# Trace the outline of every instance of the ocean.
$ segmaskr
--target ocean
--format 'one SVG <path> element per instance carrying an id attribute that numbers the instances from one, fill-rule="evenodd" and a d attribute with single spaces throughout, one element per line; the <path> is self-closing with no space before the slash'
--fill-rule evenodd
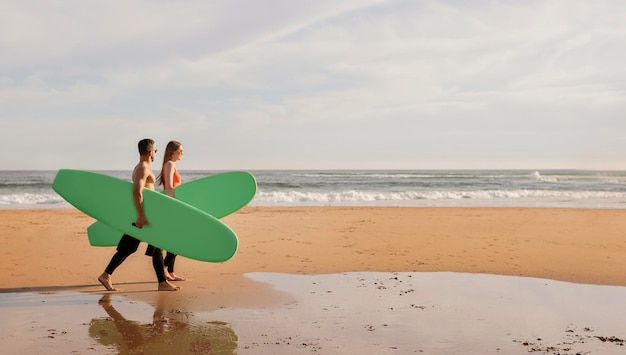
<path id="1" fill-rule="evenodd" d="M 292 170 L 249 171 L 257 178 L 258 191 L 250 206 L 396 206 L 419 207 L 553 207 L 576 208 L 626 208 L 626 171 L 542 170 Z M 73 208 L 50 188 L 56 171 L 0 171 L 0 209 Z M 191 181 L 220 171 L 180 170 L 184 182 Z M 99 172 L 129 181 L 131 171 L 99 171 Z"/>

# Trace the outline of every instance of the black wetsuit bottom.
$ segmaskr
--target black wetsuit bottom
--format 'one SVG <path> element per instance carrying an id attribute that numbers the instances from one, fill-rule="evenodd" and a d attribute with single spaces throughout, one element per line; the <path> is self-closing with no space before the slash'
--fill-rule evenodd
<path id="1" fill-rule="evenodd" d="M 154 248 L 152 256 L 152 259 L 153 267 L 157 276 L 157 279 L 159 283 L 164 282 L 167 280 L 165 275 L 164 266 L 164 262 L 163 257 L 162 250 L 158 248 Z"/>
<path id="2" fill-rule="evenodd" d="M 127 257 L 136 251 L 139 245 L 140 240 L 126 234 L 124 234 L 120 240 L 117 247 L 117 251 L 104 271 L 110 275 L 112 275 L 116 268 L 120 266 Z"/>
<path id="3" fill-rule="evenodd" d="M 174 267 L 175 261 L 177 254 L 172 253 L 168 251 L 165 258 L 163 262 L 164 266 L 167 266 L 169 274 L 170 273 L 174 273 Z M 154 252 L 158 249 L 152 245 L 148 245 L 147 249 L 146 250 L 145 255 L 150 256 L 154 256 Z"/>
<path id="4" fill-rule="evenodd" d="M 168 251 L 164 260 L 164 265 L 167 266 L 169 274 L 170 273 L 174 273 L 174 267 L 175 259 L 177 255 Z"/>

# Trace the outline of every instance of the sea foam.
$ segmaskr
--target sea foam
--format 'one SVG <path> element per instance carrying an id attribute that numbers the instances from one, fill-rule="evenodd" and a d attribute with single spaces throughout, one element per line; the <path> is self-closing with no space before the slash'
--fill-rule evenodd
<path id="1" fill-rule="evenodd" d="M 0 205 L 23 205 L 27 206 L 38 205 L 48 205 L 63 204 L 64 200 L 58 195 L 54 194 L 46 194 L 24 193 L 20 193 L 16 194 L 0 195 Z"/>
<path id="2" fill-rule="evenodd" d="M 547 190 L 534 190 L 521 189 L 517 190 L 472 190 L 468 191 L 456 190 L 410 191 L 398 191 L 394 192 L 384 191 L 364 191 L 350 190 L 331 192 L 274 191 L 273 192 L 259 191 L 253 201 L 253 205 L 282 205 L 331 204 L 336 203 L 340 205 L 351 204 L 357 205 L 372 202 L 386 202 L 393 206 L 393 201 L 405 205 L 410 201 L 419 202 L 425 200 L 451 201 L 456 200 L 510 200 L 507 202 L 522 199 L 557 200 L 565 201 L 588 200 L 626 200 L 626 193 L 611 191 L 569 191 Z"/>

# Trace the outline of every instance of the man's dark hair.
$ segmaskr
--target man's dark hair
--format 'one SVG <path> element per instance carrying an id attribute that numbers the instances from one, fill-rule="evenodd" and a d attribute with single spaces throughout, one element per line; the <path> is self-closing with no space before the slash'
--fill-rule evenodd
<path id="1" fill-rule="evenodd" d="M 138 144 L 138 150 L 140 155 L 144 155 L 148 153 L 153 149 L 154 145 L 154 140 L 147 138 L 146 139 L 142 139 Z"/>

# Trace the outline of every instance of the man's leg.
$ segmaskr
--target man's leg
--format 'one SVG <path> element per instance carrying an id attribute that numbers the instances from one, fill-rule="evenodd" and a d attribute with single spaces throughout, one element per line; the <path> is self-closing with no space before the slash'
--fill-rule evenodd
<path id="1" fill-rule="evenodd" d="M 135 238 L 128 235 L 124 234 L 119 242 L 117 247 L 117 251 L 111 259 L 104 272 L 98 277 L 98 281 L 109 291 L 117 291 L 112 284 L 111 276 L 115 269 L 123 263 L 127 257 L 136 251 L 140 242 L 139 240 Z"/>

